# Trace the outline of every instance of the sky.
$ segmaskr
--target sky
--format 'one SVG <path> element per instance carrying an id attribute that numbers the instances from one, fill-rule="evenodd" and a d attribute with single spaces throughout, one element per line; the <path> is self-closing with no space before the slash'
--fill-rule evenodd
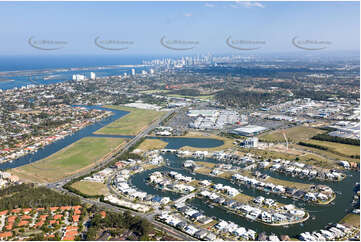
<path id="1" fill-rule="evenodd" d="M 309 48 L 319 51 L 329 51 L 360 50 L 360 2 L 249 2 L 239 1 L 237 2 L 51 2 L 0 2 L 0 55 L 65 54 L 122 54 L 126 55 L 201 54 L 225 54 L 275 52 L 305 52 Z"/>

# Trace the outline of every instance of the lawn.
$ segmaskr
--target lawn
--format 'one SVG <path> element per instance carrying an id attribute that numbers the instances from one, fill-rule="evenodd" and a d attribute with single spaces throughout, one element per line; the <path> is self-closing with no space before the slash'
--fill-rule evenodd
<path id="1" fill-rule="evenodd" d="M 111 154 L 112 151 L 119 147 L 120 148 L 124 143 L 124 139 L 116 138 L 85 137 L 50 156 L 39 161 L 17 168 L 11 169 L 10 172 L 25 180 L 36 182 L 53 182 L 63 178 L 93 167 L 95 165 Z"/>
<path id="2" fill-rule="evenodd" d="M 143 151 L 147 151 L 155 149 L 163 149 L 168 143 L 164 141 L 157 139 L 146 139 L 135 149 L 139 149 Z"/>
<path id="3" fill-rule="evenodd" d="M 349 225 L 353 226 L 360 227 L 360 216 L 359 214 L 355 214 L 349 213 L 351 214 L 347 214 L 340 222 L 340 223 Z"/>
<path id="4" fill-rule="evenodd" d="M 347 157 L 346 156 L 334 153 L 332 151 L 328 151 L 322 150 L 316 148 L 303 146 L 295 144 L 292 144 L 291 148 L 292 147 L 293 147 L 299 150 L 304 150 L 312 152 L 315 154 L 318 154 L 328 159 L 328 163 L 331 165 L 333 165 L 337 164 L 336 160 L 345 160 L 359 163 L 360 161 L 360 159 L 358 159 Z"/>
<path id="5" fill-rule="evenodd" d="M 162 117 L 166 112 L 162 112 L 153 110 L 141 109 L 134 108 L 122 106 L 105 106 L 109 108 L 131 112 L 95 132 L 96 134 L 119 135 L 136 135 L 147 127 L 153 122 L 158 119 Z"/>
<path id="6" fill-rule="evenodd" d="M 71 187 L 79 191 L 84 194 L 91 195 L 89 196 L 98 195 L 109 195 L 109 193 L 108 189 L 106 185 L 102 183 L 86 181 L 78 181 L 71 185 Z"/>
<path id="7" fill-rule="evenodd" d="M 298 127 L 294 127 L 287 129 L 285 129 L 286 135 L 287 138 L 289 143 L 296 143 L 302 140 L 306 140 L 309 139 L 314 136 L 321 133 L 325 133 L 326 131 L 310 127 L 302 126 L 296 126 Z M 278 130 L 274 131 L 271 131 L 267 133 L 265 133 L 259 136 L 259 140 L 266 142 L 284 143 L 285 141 L 284 136 L 283 138 L 282 130 Z"/>
<path id="8" fill-rule="evenodd" d="M 319 145 L 328 148 L 329 151 L 341 155 L 348 156 L 352 156 L 360 155 L 360 147 L 355 145 L 351 145 L 338 143 L 325 141 L 313 140 L 311 139 L 306 142 L 309 143 Z"/>

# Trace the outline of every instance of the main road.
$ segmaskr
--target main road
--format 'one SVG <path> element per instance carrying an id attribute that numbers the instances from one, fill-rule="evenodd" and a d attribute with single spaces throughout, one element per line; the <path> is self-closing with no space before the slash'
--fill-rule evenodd
<path id="1" fill-rule="evenodd" d="M 129 211 L 132 215 L 139 216 L 147 220 L 160 230 L 165 232 L 170 235 L 181 240 L 195 240 L 195 239 L 180 231 L 174 228 L 154 220 L 155 212 L 151 213 L 145 214 L 126 209 L 120 208 L 107 203 L 102 202 L 98 200 L 93 200 L 85 198 L 77 194 L 71 192 L 63 188 L 65 184 L 72 180 L 88 174 L 95 170 L 105 167 L 117 157 L 120 156 L 129 150 L 130 148 L 147 135 L 162 122 L 175 112 L 175 110 L 172 110 L 153 123 L 134 137 L 117 153 L 116 153 L 96 166 L 86 171 L 78 173 L 74 175 L 65 178 L 56 182 L 45 185 L 49 188 L 54 189 L 63 193 L 71 194 L 71 195 L 79 197 L 82 202 L 92 204 L 102 208 L 107 209 L 114 212 L 120 212 Z"/>

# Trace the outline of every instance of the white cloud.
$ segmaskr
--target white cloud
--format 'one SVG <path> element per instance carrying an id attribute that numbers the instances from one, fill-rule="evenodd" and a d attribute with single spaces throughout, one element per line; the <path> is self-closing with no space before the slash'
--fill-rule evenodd
<path id="1" fill-rule="evenodd" d="M 242 8 L 240 7 L 249 8 L 255 7 L 260 8 L 265 8 L 265 7 L 262 3 L 258 2 L 242 1 L 236 1 L 234 4 L 230 5 L 231 7 L 236 8 Z"/>
<path id="2" fill-rule="evenodd" d="M 187 17 L 191 17 L 192 15 L 192 13 L 185 13 L 184 16 Z"/>

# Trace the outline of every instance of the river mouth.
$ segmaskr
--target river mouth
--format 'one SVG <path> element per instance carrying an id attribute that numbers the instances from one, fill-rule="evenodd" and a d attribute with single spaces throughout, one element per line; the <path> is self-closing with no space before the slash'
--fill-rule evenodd
<path id="1" fill-rule="evenodd" d="M 175 171 L 186 176 L 190 176 L 198 180 L 209 180 L 214 183 L 220 183 L 234 187 L 242 191 L 243 194 L 254 196 L 263 196 L 285 204 L 293 204 L 300 208 L 303 208 L 310 213 L 310 219 L 300 224 L 296 224 L 276 227 L 263 224 L 255 221 L 251 221 L 243 217 L 235 215 L 220 207 L 214 206 L 209 206 L 203 199 L 197 198 L 187 201 L 188 204 L 203 212 L 206 216 L 219 218 L 227 221 L 231 221 L 241 226 L 254 230 L 259 233 L 266 232 L 269 234 L 274 233 L 278 235 L 282 235 L 286 234 L 290 236 L 296 236 L 303 232 L 309 231 L 310 232 L 323 229 L 330 223 L 337 223 L 350 211 L 353 194 L 353 188 L 356 182 L 358 182 L 360 177 L 358 172 L 354 171 L 346 171 L 347 175 L 346 179 L 340 182 L 329 182 L 312 180 L 311 183 L 316 184 L 325 184 L 331 187 L 335 192 L 342 191 L 342 195 L 338 194 L 332 204 L 326 205 L 320 205 L 307 203 L 303 201 L 297 201 L 287 198 L 283 198 L 279 196 L 270 194 L 243 186 L 234 184 L 229 180 L 222 178 L 200 174 L 193 173 L 183 167 L 183 163 L 188 158 L 180 158 L 173 154 L 167 153 L 162 156 L 170 162 L 169 166 L 156 168 L 133 175 L 128 181 L 139 190 L 147 192 L 148 194 L 157 195 L 164 197 L 169 197 L 173 200 L 177 199 L 182 195 L 168 191 L 163 191 L 156 189 L 152 186 L 145 183 L 146 178 L 155 171 Z M 291 178 L 279 175 L 278 177 L 285 180 L 295 181 L 295 178 Z M 202 161 L 217 163 L 219 162 L 213 159 L 202 159 Z M 297 181 L 302 183 L 302 180 Z"/>

